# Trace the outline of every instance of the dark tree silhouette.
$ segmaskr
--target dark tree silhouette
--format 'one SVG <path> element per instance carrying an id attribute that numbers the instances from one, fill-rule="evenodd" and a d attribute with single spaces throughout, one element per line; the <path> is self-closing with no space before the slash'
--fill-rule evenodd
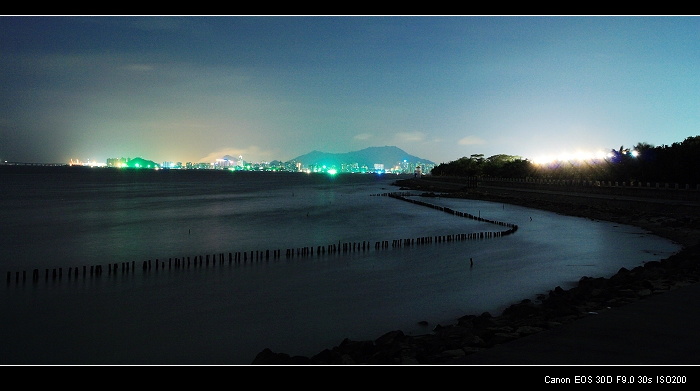
<path id="1" fill-rule="evenodd" d="M 621 146 L 617 149 L 611 149 L 609 155 L 605 159 L 593 161 L 559 161 L 547 164 L 535 164 L 526 159 L 515 156 L 498 154 L 485 159 L 483 154 L 476 154 L 436 166 L 432 171 L 432 175 L 455 176 L 489 176 L 494 177 L 567 179 L 613 181 L 630 183 L 649 182 L 688 184 L 694 186 L 700 183 L 700 136 L 687 137 L 684 141 L 656 147 L 646 142 L 637 143 L 632 149 Z"/>

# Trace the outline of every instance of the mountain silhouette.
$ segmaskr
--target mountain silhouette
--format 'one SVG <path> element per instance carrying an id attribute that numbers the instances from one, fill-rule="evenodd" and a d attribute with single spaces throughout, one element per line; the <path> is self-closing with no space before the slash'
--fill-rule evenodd
<path id="1" fill-rule="evenodd" d="M 361 166 L 374 167 L 374 164 L 383 164 L 385 168 L 390 168 L 404 161 L 413 164 L 419 163 L 434 164 L 433 162 L 410 154 L 395 146 L 385 146 L 383 147 L 371 147 L 356 151 L 345 153 L 330 153 L 315 151 L 297 157 L 292 159 L 305 165 L 335 166 L 339 168 L 343 164 L 352 164 L 357 163 Z"/>

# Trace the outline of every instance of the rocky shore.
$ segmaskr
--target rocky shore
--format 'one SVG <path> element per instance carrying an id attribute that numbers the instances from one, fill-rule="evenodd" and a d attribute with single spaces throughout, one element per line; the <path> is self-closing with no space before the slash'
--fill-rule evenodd
<path id="1" fill-rule="evenodd" d="M 700 281 L 700 206 L 690 203 L 649 201 L 641 199 L 593 198 L 564 193 L 538 193 L 482 187 L 477 189 L 455 189 L 453 185 L 443 187 L 426 181 L 406 180 L 396 184 L 408 188 L 436 192 L 441 196 L 476 199 L 513 204 L 574 216 L 638 226 L 656 235 L 675 241 L 684 247 L 680 252 L 661 261 L 649 262 L 630 270 L 623 268 L 610 278 L 583 276 L 576 287 L 566 290 L 556 287 L 546 294 L 540 295 L 536 301 L 526 300 L 512 305 L 496 317 L 488 313 L 462 316 L 453 324 L 436 326 L 432 333 L 414 336 L 406 335 L 400 330 L 391 331 L 372 341 L 353 341 L 345 338 L 338 346 L 323 351 L 311 357 L 291 356 L 266 349 L 257 355 L 252 364 L 273 365 L 301 365 L 356 364 L 379 365 L 414 364 L 452 364 L 455 359 L 588 316 L 615 307 L 620 306 L 696 282 Z"/>

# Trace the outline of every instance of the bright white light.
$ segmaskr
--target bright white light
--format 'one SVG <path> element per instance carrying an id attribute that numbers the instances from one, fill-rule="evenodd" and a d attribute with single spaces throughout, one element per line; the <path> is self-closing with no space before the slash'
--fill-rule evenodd
<path id="1" fill-rule="evenodd" d="M 558 155 L 543 155 L 532 160 L 536 164 L 542 165 L 551 163 L 556 162 L 581 162 L 590 161 L 601 160 L 605 158 L 605 152 L 601 151 L 593 152 L 578 151 L 571 153 L 567 152 L 563 152 Z"/>

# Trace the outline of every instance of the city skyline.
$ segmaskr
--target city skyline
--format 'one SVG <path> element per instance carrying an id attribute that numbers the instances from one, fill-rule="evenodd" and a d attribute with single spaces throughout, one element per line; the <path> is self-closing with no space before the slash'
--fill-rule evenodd
<path id="1" fill-rule="evenodd" d="M 75 158 L 100 161 L 119 156 L 140 156 L 157 161 L 209 162 L 226 155 L 245 156 L 252 161 L 286 161 L 312 150 L 340 153 L 380 145 L 394 145 L 437 163 L 453 161 L 464 156 L 507 154 L 535 160 L 544 155 L 588 153 L 644 142 L 654 145 L 670 144 L 696 134 L 700 124 L 700 74 L 700 19 L 696 17 L 410 17 L 58 17 L 0 16 L 0 86 L 0 160 L 63 163 Z"/>
<path id="2" fill-rule="evenodd" d="M 246 160 L 241 154 L 237 157 L 226 155 L 209 162 L 184 162 L 175 160 L 171 161 L 156 162 L 142 157 L 118 157 L 107 158 L 105 162 L 75 159 L 71 159 L 68 165 L 91 166 L 96 167 L 178 169 L 217 169 L 240 170 L 275 170 L 313 172 L 324 171 L 358 173 L 372 172 L 413 173 L 418 166 L 424 172 L 428 172 L 436 165 L 432 161 L 411 155 L 396 147 L 384 147 L 372 147 L 343 154 L 329 154 L 316 151 L 285 161 L 276 160 L 255 162 Z M 8 164 L 22 164 L 22 162 L 4 162 Z"/>

